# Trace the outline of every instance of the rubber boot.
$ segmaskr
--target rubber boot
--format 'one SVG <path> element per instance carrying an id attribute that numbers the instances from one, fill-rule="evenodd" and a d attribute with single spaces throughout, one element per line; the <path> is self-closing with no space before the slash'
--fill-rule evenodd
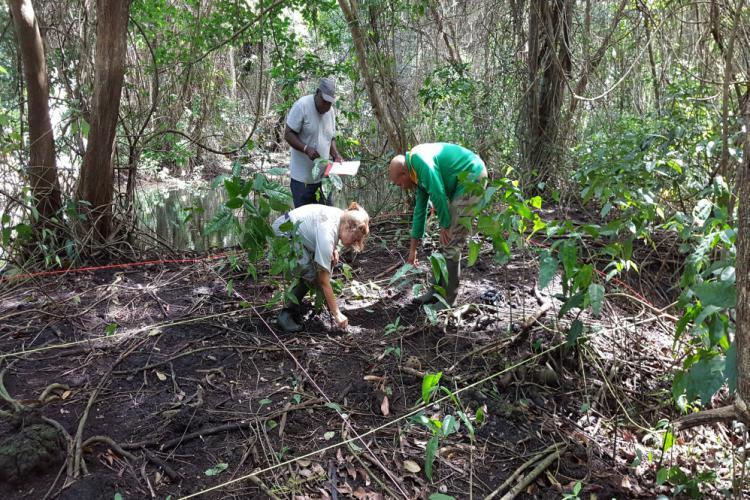
<path id="1" fill-rule="evenodd" d="M 277 323 L 282 330 L 288 333 L 298 332 L 302 329 L 300 313 L 301 313 L 301 305 L 308 291 L 308 287 L 304 282 L 300 282 L 291 291 L 292 295 L 297 299 L 297 303 L 288 303 L 279 314 L 277 318 Z"/>
<path id="2" fill-rule="evenodd" d="M 445 302 L 451 307 L 453 306 L 457 297 L 460 280 L 460 258 L 456 260 L 446 260 L 446 265 L 448 273 L 448 281 L 445 287 Z M 442 301 L 438 301 L 438 303 L 435 307 L 436 310 L 441 310 L 446 309 L 446 305 Z"/>

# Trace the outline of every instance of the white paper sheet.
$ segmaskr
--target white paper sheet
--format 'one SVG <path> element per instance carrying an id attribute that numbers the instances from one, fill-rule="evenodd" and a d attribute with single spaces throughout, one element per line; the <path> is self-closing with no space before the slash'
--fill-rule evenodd
<path id="1" fill-rule="evenodd" d="M 360 161 L 357 160 L 353 161 L 349 161 L 329 163 L 324 175 L 327 176 L 331 174 L 342 175 L 347 175 L 354 176 L 358 171 L 360 165 Z"/>

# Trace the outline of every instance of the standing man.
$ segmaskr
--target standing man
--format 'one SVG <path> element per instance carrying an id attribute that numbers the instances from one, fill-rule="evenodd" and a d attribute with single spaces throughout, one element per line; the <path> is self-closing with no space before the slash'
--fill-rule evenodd
<path id="1" fill-rule="evenodd" d="M 318 158 L 331 159 L 336 162 L 344 161 L 337 150 L 335 142 L 335 115 L 332 106 L 335 101 L 335 81 L 330 77 L 321 78 L 316 94 L 303 96 L 294 103 L 287 117 L 284 138 L 291 147 L 290 171 L 291 177 L 290 185 L 295 208 L 312 203 L 330 205 L 330 199 L 326 199 L 321 188 L 321 178 L 312 178 L 313 161 Z"/>
<path id="2" fill-rule="evenodd" d="M 437 308 L 442 308 L 436 295 L 435 284 L 441 286 L 445 291 L 445 301 L 452 306 L 456 299 L 460 278 L 460 262 L 461 252 L 469 234 L 469 230 L 460 219 L 472 216 L 472 209 L 480 200 L 481 196 L 477 195 L 464 194 L 460 179 L 465 178 L 470 181 L 480 181 L 483 185 L 487 175 L 487 170 L 481 158 L 473 152 L 458 145 L 447 143 L 431 143 L 418 145 L 405 154 L 394 157 L 389 164 L 389 176 L 391 181 L 403 189 L 417 189 L 413 218 L 410 245 L 407 263 L 417 264 L 417 248 L 425 231 L 425 225 L 428 208 L 428 200 L 432 202 L 438 217 L 440 228 L 440 244 L 446 260 L 448 275 L 447 282 L 443 279 L 436 283 L 423 295 L 414 300 L 421 304 L 438 303 Z"/>

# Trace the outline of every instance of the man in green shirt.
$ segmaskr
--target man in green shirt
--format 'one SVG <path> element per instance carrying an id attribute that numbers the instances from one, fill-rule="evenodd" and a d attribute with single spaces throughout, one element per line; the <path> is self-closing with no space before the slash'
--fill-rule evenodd
<path id="1" fill-rule="evenodd" d="M 448 279 L 437 283 L 445 289 L 445 301 L 452 306 L 456 298 L 460 279 L 460 264 L 461 252 L 469 234 L 469 229 L 459 220 L 472 216 L 472 208 L 480 201 L 480 196 L 464 193 L 461 180 L 478 181 L 482 184 L 487 175 L 485 164 L 477 154 L 458 145 L 447 143 L 418 144 L 404 155 L 398 155 L 391 160 L 389 167 L 389 176 L 391 181 L 403 189 L 407 190 L 416 188 L 416 199 L 413 217 L 410 246 L 407 263 L 417 264 L 416 252 L 424 233 L 429 201 L 433 204 L 438 217 L 440 228 L 440 244 L 447 263 Z M 438 302 L 434 285 L 428 292 L 416 299 L 417 303 L 424 304 Z"/>

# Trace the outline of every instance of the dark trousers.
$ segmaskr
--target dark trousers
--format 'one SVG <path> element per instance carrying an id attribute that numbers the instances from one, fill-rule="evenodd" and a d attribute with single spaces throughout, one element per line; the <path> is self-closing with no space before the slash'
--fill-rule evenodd
<path id="1" fill-rule="evenodd" d="M 331 206 L 331 201 L 330 197 L 326 198 L 323 192 L 321 183 L 308 184 L 292 179 L 291 178 L 290 186 L 292 194 L 294 206 L 296 208 L 309 204 L 321 204 Z"/>

